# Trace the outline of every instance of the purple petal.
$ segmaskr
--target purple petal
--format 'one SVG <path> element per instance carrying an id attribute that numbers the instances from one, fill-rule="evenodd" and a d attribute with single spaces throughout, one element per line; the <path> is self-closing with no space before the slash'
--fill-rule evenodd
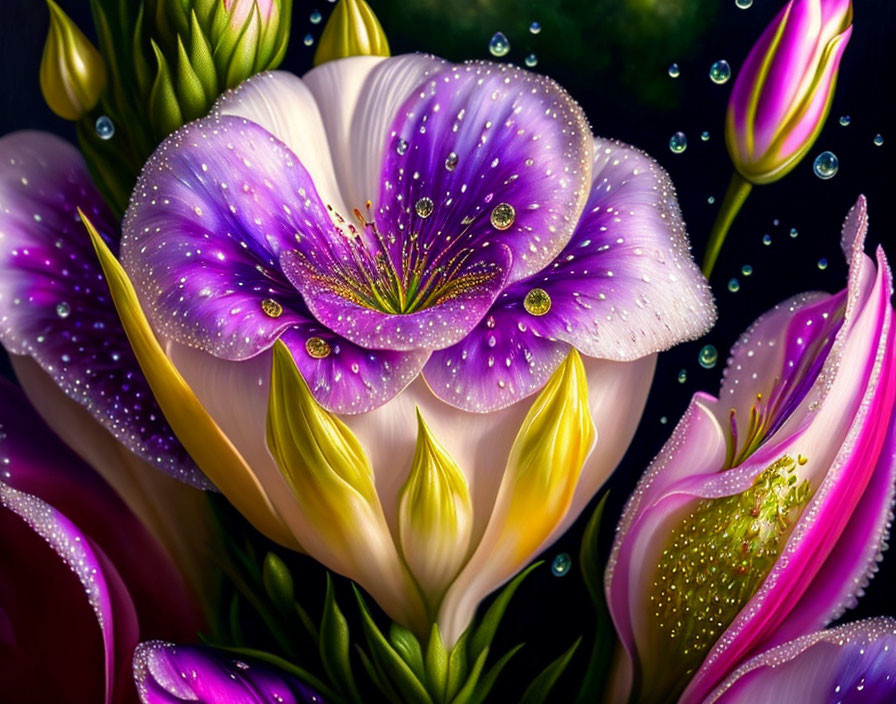
<path id="1" fill-rule="evenodd" d="M 82 207 L 101 231 L 111 236 L 118 230 L 91 182 L 78 150 L 58 138 L 45 133 L 23 132 L 0 138 L 0 298 L 0 341 L 11 354 L 31 356 L 67 395 L 89 410 L 95 419 L 138 456 L 179 479 L 206 489 L 211 485 L 190 460 L 165 421 L 139 369 L 109 296 L 93 251 L 75 208 Z"/>
<path id="2" fill-rule="evenodd" d="M 760 654 L 740 667 L 705 700 L 705 704 L 741 704 L 778 701 L 793 704 L 882 704 L 896 700 L 896 620 L 889 618 L 876 618 L 806 635 Z"/>
<path id="3" fill-rule="evenodd" d="M 134 656 L 134 676 L 142 704 L 176 704 L 180 702 L 196 702 L 200 704 L 222 704 L 229 702 L 244 704 L 322 704 L 323 700 L 309 688 L 300 683 L 291 675 L 259 663 L 251 664 L 209 647 L 179 645 L 157 641 L 152 641 L 139 645 Z"/>
<path id="4" fill-rule="evenodd" d="M 510 405 L 541 387 L 572 345 L 587 355 L 628 362 L 705 333 L 716 316 L 709 288 L 693 262 L 672 185 L 664 171 L 648 156 L 621 143 L 596 139 L 592 189 L 585 212 L 568 244 L 549 268 L 506 289 L 488 315 L 461 343 L 435 353 L 424 371 L 437 396 L 465 410 L 484 412 Z M 536 293 L 547 297 L 547 310 L 541 310 L 526 298 Z"/>

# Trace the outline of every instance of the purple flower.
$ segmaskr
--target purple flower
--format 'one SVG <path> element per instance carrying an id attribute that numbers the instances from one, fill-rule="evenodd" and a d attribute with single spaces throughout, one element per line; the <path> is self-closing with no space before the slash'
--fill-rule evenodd
<path id="1" fill-rule="evenodd" d="M 161 547 L 113 491 L 99 476 L 58 440 L 31 409 L 19 388 L 0 380 L 0 537 L 4 546 L 0 559 L 0 670 L 4 700 L 21 704 L 39 704 L 47 701 L 90 704 L 134 701 L 135 692 L 129 673 L 132 653 L 140 637 L 189 638 L 202 625 L 195 599 Z"/>
<path id="2" fill-rule="evenodd" d="M 699 392 L 673 435 L 640 482 L 623 514 L 605 578 L 608 604 L 624 649 L 616 673 L 616 697 L 623 702 L 630 692 L 637 702 L 666 701 L 681 695 L 679 702 L 700 702 L 751 654 L 820 629 L 852 605 L 875 568 L 888 526 L 896 476 L 896 330 L 893 325 L 892 278 L 882 249 L 877 249 L 877 266 L 862 252 L 868 219 L 862 198 L 846 220 L 842 245 L 850 264 L 848 288 L 834 295 L 803 294 L 783 303 L 759 318 L 734 347 L 718 399 Z"/>

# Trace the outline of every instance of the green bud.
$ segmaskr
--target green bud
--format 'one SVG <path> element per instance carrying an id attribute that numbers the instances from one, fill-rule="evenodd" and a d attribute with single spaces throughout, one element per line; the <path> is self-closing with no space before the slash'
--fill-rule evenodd
<path id="1" fill-rule="evenodd" d="M 369 5 L 363 0 L 339 0 L 324 29 L 314 59 L 314 64 L 319 65 L 327 61 L 358 55 L 390 56 L 389 45 L 382 27 Z"/>
<path id="2" fill-rule="evenodd" d="M 151 42 L 157 63 L 157 74 L 150 92 L 149 101 L 149 110 L 150 120 L 157 135 L 163 138 L 184 124 L 183 115 L 177 96 L 167 60 L 156 42 Z"/>
<path id="3" fill-rule="evenodd" d="M 273 602 L 284 611 L 290 611 L 294 602 L 294 582 L 290 571 L 282 559 L 270 551 L 265 558 L 262 570 L 262 578 L 265 589 Z"/>

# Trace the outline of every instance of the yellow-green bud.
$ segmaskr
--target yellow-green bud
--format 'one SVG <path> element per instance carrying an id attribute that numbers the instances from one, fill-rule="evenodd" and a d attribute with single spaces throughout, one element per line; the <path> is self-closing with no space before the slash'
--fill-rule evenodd
<path id="1" fill-rule="evenodd" d="M 390 56 L 388 41 L 381 25 L 369 5 L 363 0 L 339 0 L 324 29 L 314 59 L 314 64 L 318 65 L 331 60 L 359 55 Z"/>

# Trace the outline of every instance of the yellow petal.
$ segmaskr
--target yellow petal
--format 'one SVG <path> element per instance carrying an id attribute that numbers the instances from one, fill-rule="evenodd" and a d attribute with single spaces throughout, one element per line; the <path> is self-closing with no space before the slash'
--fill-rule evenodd
<path id="1" fill-rule="evenodd" d="M 88 230 L 123 326 L 139 364 L 162 411 L 178 438 L 199 467 L 238 510 L 260 531 L 273 540 L 292 549 L 300 549 L 299 544 L 280 519 L 251 469 L 206 411 L 180 374 L 167 357 L 155 336 L 140 306 L 136 292 L 126 273 L 83 212 L 78 211 Z"/>
<path id="2" fill-rule="evenodd" d="M 302 534 L 302 542 L 308 553 L 330 568 L 359 582 L 392 618 L 419 633 L 426 631 L 425 612 L 419 591 L 401 561 L 389 530 L 375 486 L 373 472 L 366 454 L 355 436 L 345 424 L 316 401 L 285 344 L 278 340 L 274 345 L 267 423 L 267 444 L 283 475 L 292 489 L 303 521 L 309 526 L 307 532 Z"/>
<path id="3" fill-rule="evenodd" d="M 330 17 L 322 33 L 314 59 L 315 66 L 331 60 L 361 55 L 390 56 L 389 45 L 381 25 L 370 7 L 365 0 L 339 0 Z"/>
<path id="4" fill-rule="evenodd" d="M 53 0 L 47 0 L 50 18 L 50 25 L 40 67 L 40 84 L 43 95 L 49 107 L 62 118 L 74 121 L 79 119 L 96 105 L 106 84 L 106 68 L 98 51 L 77 26 L 59 7 Z"/>
<path id="5" fill-rule="evenodd" d="M 472 557 L 446 594 L 439 612 L 439 621 L 448 644 L 453 643 L 466 626 L 479 600 L 512 576 L 534 557 L 565 517 L 571 505 L 584 463 L 595 442 L 596 432 L 589 406 L 587 378 L 583 362 L 575 349 L 554 373 L 530 408 L 512 447 L 492 514 L 481 541 Z"/>
<path id="6" fill-rule="evenodd" d="M 416 449 L 408 479 L 402 491 L 399 508 L 399 533 L 404 557 L 412 573 L 426 595 L 430 606 L 436 606 L 450 582 L 457 574 L 467 555 L 473 523 L 473 508 L 467 479 L 447 450 L 434 438 L 418 409 L 418 433 Z"/>

